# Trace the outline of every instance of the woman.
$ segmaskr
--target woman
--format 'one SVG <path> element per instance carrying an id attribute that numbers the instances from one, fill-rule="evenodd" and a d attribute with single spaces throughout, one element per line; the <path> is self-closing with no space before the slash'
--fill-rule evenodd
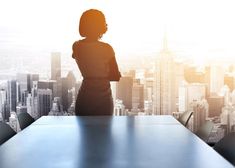
<path id="1" fill-rule="evenodd" d="M 73 47 L 73 52 L 72 56 L 76 61 L 83 77 L 83 81 L 77 97 L 75 109 L 75 114 L 80 116 L 95 115 L 113 115 L 113 103 L 111 91 L 110 86 L 110 81 L 119 81 L 121 76 L 117 65 L 114 52 L 112 48 L 109 44 L 100 41 L 102 36 L 107 30 L 107 26 L 104 15 L 100 10 L 91 9 L 84 12 L 80 18 L 79 33 L 84 39 L 74 42 Z"/>

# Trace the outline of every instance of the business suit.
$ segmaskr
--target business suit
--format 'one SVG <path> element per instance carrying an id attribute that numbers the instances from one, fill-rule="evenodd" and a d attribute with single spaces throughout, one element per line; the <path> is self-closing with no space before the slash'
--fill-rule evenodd
<path id="1" fill-rule="evenodd" d="M 113 101 L 110 86 L 110 80 L 118 81 L 121 75 L 120 75 L 116 61 L 114 52 L 112 48 L 109 44 L 103 42 L 97 41 L 91 41 L 81 40 L 73 43 L 73 58 L 75 59 L 83 77 L 83 81 L 77 97 L 75 109 L 75 115 L 113 115 Z"/>

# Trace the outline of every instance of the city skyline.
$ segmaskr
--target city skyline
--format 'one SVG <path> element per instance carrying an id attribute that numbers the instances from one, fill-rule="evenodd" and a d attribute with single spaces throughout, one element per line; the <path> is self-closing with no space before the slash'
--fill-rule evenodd
<path id="1" fill-rule="evenodd" d="M 0 20 L 4 13 L 9 14 L 0 24 L 0 56 L 1 60 L 0 65 L 0 119 L 9 123 L 14 130 L 20 131 L 17 122 L 17 113 L 28 112 L 33 118 L 37 119 L 44 115 L 74 115 L 76 96 L 82 81 L 82 77 L 74 60 L 71 56 L 72 52 L 72 43 L 80 38 L 77 30 L 79 18 L 83 11 L 90 8 L 99 8 L 105 13 L 108 24 L 108 31 L 101 40 L 112 44 L 122 76 L 119 82 L 111 82 L 114 107 L 114 115 L 172 115 L 177 118 L 185 111 L 195 111 L 189 123 L 189 129 L 195 133 L 206 120 L 212 120 L 217 124 L 211 141 L 217 141 L 227 133 L 235 130 L 235 64 L 233 44 L 235 37 L 235 25 L 227 20 L 235 13 L 226 2 L 221 7 L 219 2 L 214 2 L 213 9 L 209 0 L 205 3 L 201 2 L 190 4 L 184 0 L 174 2 L 169 0 L 157 2 L 159 6 L 154 6 L 154 1 L 149 1 L 144 7 L 142 1 L 136 2 L 134 7 L 132 2 L 121 1 L 119 2 L 102 0 L 98 2 L 94 0 L 77 1 L 82 4 L 77 10 L 68 10 L 67 7 L 75 9 L 75 1 L 65 5 L 64 0 L 59 3 L 50 2 L 45 6 L 45 1 L 34 3 L 27 0 L 18 3 L 22 8 L 13 8 L 20 13 L 16 18 L 14 13 L 10 15 L 8 9 L 13 1 L 4 3 L 5 9 L 0 11 Z M 218 9 L 224 10 L 229 6 L 229 10 L 224 13 L 216 13 Z M 45 7 L 45 13 L 41 14 L 39 10 Z M 141 11 L 145 6 L 149 11 Z M 117 9 L 109 10 L 116 5 Z M 212 13 L 206 13 L 209 8 Z M 122 13 L 118 12 L 123 7 Z M 175 11 L 176 15 L 172 16 Z"/>

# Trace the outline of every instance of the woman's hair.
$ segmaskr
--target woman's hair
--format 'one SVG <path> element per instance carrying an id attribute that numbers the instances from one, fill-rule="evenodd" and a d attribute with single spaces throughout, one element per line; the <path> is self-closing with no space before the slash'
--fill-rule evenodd
<path id="1" fill-rule="evenodd" d="M 91 9 L 86 11 L 82 14 L 82 15 L 80 19 L 79 30 L 80 35 L 83 37 L 96 37 L 101 38 L 103 34 L 107 31 L 107 26 L 104 14 L 100 11 L 95 9 Z"/>

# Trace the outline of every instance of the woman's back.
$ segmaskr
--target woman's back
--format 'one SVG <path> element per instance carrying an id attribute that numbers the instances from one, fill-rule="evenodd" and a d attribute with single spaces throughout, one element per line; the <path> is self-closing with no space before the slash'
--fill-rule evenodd
<path id="1" fill-rule="evenodd" d="M 112 48 L 109 44 L 97 41 L 91 42 L 86 42 L 85 40 L 81 40 L 79 41 L 74 43 L 73 48 L 74 54 L 73 58 L 74 57 L 77 63 L 81 73 L 84 79 L 89 78 L 106 78 L 108 79 L 110 71 L 110 67 L 109 65 L 110 61 L 114 58 L 114 53 Z"/>

